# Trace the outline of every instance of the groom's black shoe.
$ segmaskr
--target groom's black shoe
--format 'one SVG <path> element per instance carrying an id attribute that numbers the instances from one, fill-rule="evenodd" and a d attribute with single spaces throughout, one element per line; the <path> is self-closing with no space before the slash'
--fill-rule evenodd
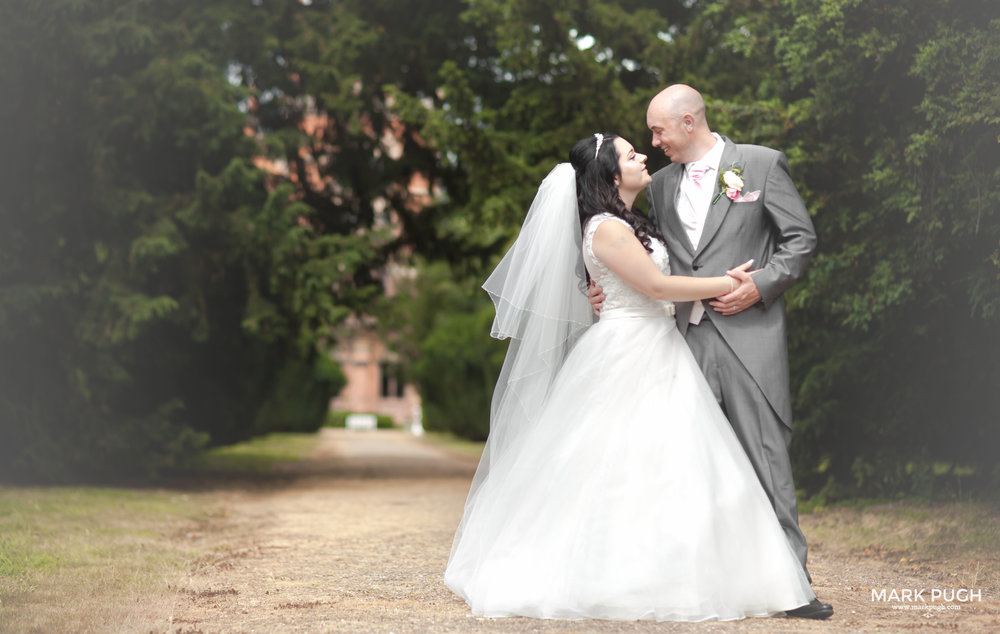
<path id="1" fill-rule="evenodd" d="M 830 618 L 833 614 L 833 607 L 829 604 L 822 603 L 817 599 L 813 599 L 810 603 L 795 609 L 786 611 L 785 616 L 795 618 L 804 618 L 822 620 Z"/>

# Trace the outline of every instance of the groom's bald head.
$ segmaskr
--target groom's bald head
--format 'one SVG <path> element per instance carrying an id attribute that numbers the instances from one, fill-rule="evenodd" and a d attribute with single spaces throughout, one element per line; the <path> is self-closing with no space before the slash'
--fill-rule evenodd
<path id="1" fill-rule="evenodd" d="M 694 119 L 707 127 L 705 115 L 705 103 L 700 93 L 692 87 L 682 84 L 675 84 L 664 89 L 652 98 L 647 111 L 647 124 L 651 114 L 657 116 L 681 117 L 686 114 L 690 114 Z"/>
<path id="2" fill-rule="evenodd" d="M 647 110 L 647 125 L 652 133 L 652 145 L 661 149 L 672 162 L 685 163 L 700 159 L 716 142 L 708 126 L 705 114 L 705 103 L 700 93 L 692 87 L 681 84 L 675 84 L 666 88 L 652 98 Z"/>

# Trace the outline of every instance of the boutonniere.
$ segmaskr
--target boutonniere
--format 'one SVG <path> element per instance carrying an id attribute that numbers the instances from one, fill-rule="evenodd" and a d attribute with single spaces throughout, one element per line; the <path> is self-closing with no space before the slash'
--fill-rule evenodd
<path id="1" fill-rule="evenodd" d="M 732 164 L 729 169 L 722 172 L 719 179 L 720 192 L 712 202 L 713 206 L 720 199 L 723 193 L 732 201 L 736 199 L 744 187 L 744 182 L 742 177 L 743 171 L 742 167 Z"/>

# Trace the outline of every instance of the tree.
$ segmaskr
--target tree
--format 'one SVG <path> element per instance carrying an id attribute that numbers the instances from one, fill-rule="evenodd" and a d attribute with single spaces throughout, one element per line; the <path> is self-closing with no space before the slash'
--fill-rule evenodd
<path id="1" fill-rule="evenodd" d="M 494 315 L 493 305 L 481 297 L 480 281 L 472 275 L 462 274 L 443 261 L 427 262 L 421 259 L 415 284 L 401 290 L 399 295 L 385 299 L 377 312 L 381 333 L 408 362 L 407 378 L 419 384 L 423 408 L 423 426 L 431 431 L 448 431 L 469 439 L 485 440 L 489 431 L 489 416 L 492 394 L 506 349 L 506 343 L 491 339 L 489 334 Z"/>
<path id="2" fill-rule="evenodd" d="M 228 442 L 275 429 L 314 429 L 322 423 L 328 399 L 344 380 L 320 353 L 330 325 L 348 311 L 343 306 L 364 293 L 353 274 L 373 253 L 370 241 L 347 235 L 319 233 L 309 224 L 315 210 L 295 198 L 289 186 L 266 187 L 265 174 L 252 165 L 262 149 L 244 130 L 246 92 L 225 78 L 232 56 L 221 43 L 228 17 L 240 13 L 242 2 L 197 6 L 182 2 L 30 2 L 22 0 L 0 7 L 0 47 L 3 84 L 13 86 L 3 103 L 5 128 L 0 320 L 0 421 L 3 472 L 62 479 L 79 474 L 153 471 L 178 462 L 206 443 Z"/>
<path id="3" fill-rule="evenodd" d="M 432 263 L 420 267 L 419 297 L 394 301 L 382 315 L 389 331 L 403 334 L 396 346 L 412 361 L 411 376 L 419 382 L 428 428 L 444 428 L 469 438 L 484 439 L 488 430 L 489 405 L 506 346 L 487 339 L 494 307 L 479 286 L 514 238 L 540 181 L 557 163 L 568 160 L 569 147 L 579 138 L 597 131 L 617 132 L 638 141 L 643 135 L 643 121 L 636 115 L 659 85 L 658 73 L 649 64 L 669 27 L 668 17 L 686 15 L 682 3 L 602 2 L 524 2 L 512 1 L 469 2 L 456 25 L 455 41 L 461 42 L 419 91 L 392 86 L 394 110 L 416 130 L 437 163 L 428 173 L 447 194 L 433 208 L 420 211 L 419 222 L 433 239 L 417 246 Z"/>
<path id="4" fill-rule="evenodd" d="M 997 472 L 997 429 L 989 412 L 997 411 L 998 339 L 990 334 L 996 329 L 1000 234 L 996 213 L 998 184 L 997 7 L 986 1 L 895 3 L 846 0 L 728 1 L 646 9 L 635 3 L 567 2 L 525 3 L 497 0 L 471 3 L 462 19 L 484 29 L 462 58 L 442 63 L 435 97 L 400 95 L 398 109 L 406 120 L 423 125 L 423 137 L 439 150 L 441 162 L 464 175 L 465 185 L 449 190 L 449 212 L 438 231 L 483 249 L 477 256 L 469 248 L 453 259 L 483 274 L 513 236 L 537 183 L 575 139 L 601 128 L 622 131 L 636 141 L 645 137 L 641 115 L 651 93 L 673 82 L 692 83 L 707 96 L 712 127 L 738 140 L 783 148 L 819 230 L 820 246 L 806 277 L 788 293 L 797 424 L 793 454 L 801 486 L 830 496 L 932 489 L 936 484 L 987 483 Z"/>
<path id="5" fill-rule="evenodd" d="M 799 482 L 808 492 L 834 496 L 919 490 L 997 477 L 996 428 L 1000 302 L 1000 119 L 997 89 L 999 9 L 987 0 L 897 3 L 853 0 L 723 0 L 713 3 L 633 0 L 452 0 L 417 13 L 403 0 L 277 2 L 145 0 L 41 3 L 16 0 L 0 7 L 0 72 L 3 131 L 0 246 L 0 462 L 7 466 L 88 470 L 110 464 L 156 469 L 208 442 L 227 442 L 276 428 L 314 428 L 342 377 L 325 359 L 333 327 L 352 312 L 372 312 L 388 261 L 415 262 L 424 277 L 377 310 L 421 386 L 429 421 L 481 438 L 502 346 L 486 338 L 491 305 L 478 286 L 514 238 L 539 181 L 579 138 L 597 131 L 621 132 L 641 149 L 648 137 L 642 116 L 648 99 L 665 84 L 689 82 L 706 95 L 712 128 L 735 139 L 782 148 L 817 226 L 821 243 L 807 274 L 787 295 L 797 431 L 793 451 Z M 409 186 L 418 176 L 429 183 L 425 194 Z M 651 151 L 651 172 L 666 161 Z"/>
<path id="6" fill-rule="evenodd" d="M 789 1 L 771 3 L 737 1 L 714 4 L 700 19 L 723 28 L 707 64 L 739 70 L 744 82 L 708 80 L 716 109 L 758 112 L 758 124 L 750 126 L 750 139 L 785 149 L 817 226 L 820 244 L 806 279 L 789 292 L 794 394 L 797 423 L 793 453 L 800 485 L 832 495 L 929 491 L 943 480 L 954 489 L 963 472 L 981 485 L 996 476 L 996 457 L 987 449 L 999 440 L 991 412 L 996 411 L 999 341 L 996 337 L 1000 231 L 996 210 L 1000 157 L 997 90 L 997 6 L 987 2 L 910 3 Z"/>

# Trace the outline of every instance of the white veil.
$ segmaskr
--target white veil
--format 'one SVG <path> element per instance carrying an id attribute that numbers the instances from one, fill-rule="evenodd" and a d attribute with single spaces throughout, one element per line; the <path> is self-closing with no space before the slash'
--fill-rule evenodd
<path id="1" fill-rule="evenodd" d="M 586 291 L 586 280 L 581 248 L 581 229 L 576 197 L 575 171 L 569 163 L 561 163 L 554 168 L 541 183 L 516 240 L 483 286 L 495 304 L 496 314 L 491 333 L 492 337 L 511 340 L 491 404 L 490 433 L 466 503 L 468 510 L 488 474 L 490 466 L 502 457 L 516 437 L 536 420 L 551 385 L 573 343 L 594 320 Z"/>

